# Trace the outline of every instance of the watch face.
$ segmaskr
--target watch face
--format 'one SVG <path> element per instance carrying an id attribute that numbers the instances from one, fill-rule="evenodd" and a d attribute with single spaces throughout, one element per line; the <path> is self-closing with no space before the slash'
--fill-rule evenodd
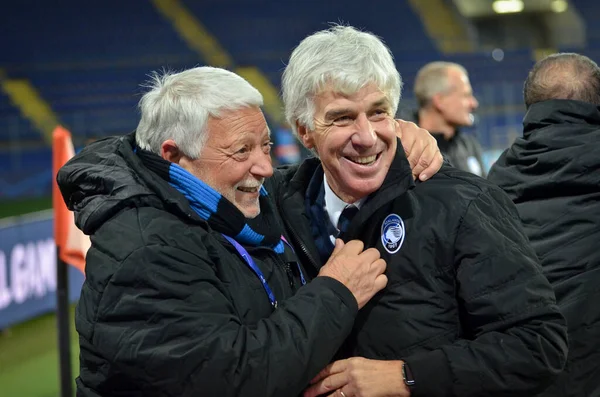
<path id="1" fill-rule="evenodd" d="M 409 366 L 405 363 L 403 363 L 403 376 L 405 384 L 410 387 L 410 386 L 414 386 L 415 382 L 412 372 L 410 370 Z"/>

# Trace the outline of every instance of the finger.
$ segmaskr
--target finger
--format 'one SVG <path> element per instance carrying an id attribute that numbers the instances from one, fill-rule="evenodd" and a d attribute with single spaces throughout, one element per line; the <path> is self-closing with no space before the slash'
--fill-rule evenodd
<path id="1" fill-rule="evenodd" d="M 339 360 L 332 363 L 327 366 L 316 375 L 310 382 L 310 384 L 316 383 L 322 380 L 331 375 L 343 372 L 346 368 L 347 364 L 347 360 Z"/>
<path id="2" fill-rule="evenodd" d="M 342 239 L 337 238 L 335 241 L 335 244 L 334 249 L 330 257 L 332 257 L 338 254 L 342 249 L 345 245 L 345 244 Z"/>
<path id="3" fill-rule="evenodd" d="M 341 389 L 337 389 L 333 394 L 334 396 L 339 397 L 348 397 L 352 396 L 349 391 L 350 390 L 343 391 L 343 388 L 339 388 Z"/>
<path id="4" fill-rule="evenodd" d="M 420 176 L 431 163 L 435 160 L 437 149 L 429 145 L 421 155 L 413 171 L 414 175 Z"/>
<path id="5" fill-rule="evenodd" d="M 341 373 L 334 374 L 311 386 L 304 392 L 304 397 L 313 397 L 321 395 L 327 393 L 335 392 L 336 390 L 340 389 L 348 383 L 348 377 L 345 371 Z"/>
<path id="6" fill-rule="evenodd" d="M 379 291 L 385 288 L 388 282 L 388 279 L 386 275 L 384 274 L 380 274 L 375 280 L 374 284 L 374 288 L 378 291 Z"/>
<path id="7" fill-rule="evenodd" d="M 367 261 L 370 264 L 374 262 L 380 258 L 381 256 L 380 252 L 375 248 L 369 248 L 361 253 L 359 256 L 361 260 Z"/>
<path id="8" fill-rule="evenodd" d="M 408 142 L 407 146 L 404 146 L 404 142 L 403 141 L 403 146 L 405 153 L 407 159 L 412 170 L 417 162 L 421 152 L 418 147 L 418 140 L 413 140 L 412 142 Z"/>
<path id="9" fill-rule="evenodd" d="M 416 136 L 414 133 L 410 133 L 409 128 L 408 122 L 402 120 L 398 120 L 397 125 L 397 130 L 396 134 L 401 140 L 402 145 L 407 156 L 409 155 L 411 151 L 410 149 L 413 147 L 416 140 Z"/>
<path id="10" fill-rule="evenodd" d="M 419 178 L 421 181 L 425 181 L 438 172 L 441 168 L 443 164 L 443 157 L 438 148 L 433 157 L 433 159 L 425 169 L 419 174 Z"/>
<path id="11" fill-rule="evenodd" d="M 386 272 L 385 271 L 387 267 L 387 262 L 383 259 L 381 258 L 379 259 L 373 263 L 372 268 L 375 272 L 380 274 L 384 272 Z"/>
<path id="12" fill-rule="evenodd" d="M 351 255 L 358 255 L 363 252 L 364 247 L 364 243 L 360 240 L 352 240 L 348 242 L 347 242 L 343 248 L 343 251 Z"/>
<path id="13" fill-rule="evenodd" d="M 424 147 L 420 150 L 415 151 L 415 164 L 411 163 L 412 170 L 413 176 L 417 177 L 425 170 L 434 159 L 435 155 L 437 151 L 437 147 L 438 146 L 434 147 L 427 142 Z"/>

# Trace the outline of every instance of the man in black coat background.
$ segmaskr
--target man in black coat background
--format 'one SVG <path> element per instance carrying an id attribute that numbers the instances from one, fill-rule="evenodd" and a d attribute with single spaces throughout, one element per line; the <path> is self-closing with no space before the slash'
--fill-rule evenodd
<path id="1" fill-rule="evenodd" d="M 600 232 L 600 67 L 590 59 L 578 54 L 564 53 L 552 55 L 538 62 L 530 72 L 524 87 L 524 99 L 528 110 L 524 120 L 524 133 L 509 149 L 504 152 L 490 171 L 489 179 L 505 190 L 516 205 L 526 232 L 542 264 L 544 273 L 554 287 L 558 304 L 567 319 L 570 350 L 565 370 L 542 396 L 600 396 L 600 306 L 597 302 L 600 297 L 600 254 L 597 248 Z"/>

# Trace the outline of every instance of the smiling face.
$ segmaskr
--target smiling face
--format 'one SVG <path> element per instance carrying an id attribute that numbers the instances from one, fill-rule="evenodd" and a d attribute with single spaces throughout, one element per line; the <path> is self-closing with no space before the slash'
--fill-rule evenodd
<path id="1" fill-rule="evenodd" d="M 265 178 L 272 176 L 273 172 L 270 153 L 271 144 L 268 127 L 262 112 L 257 106 L 233 111 L 223 112 L 220 118 L 210 118 L 207 127 L 208 138 L 202 150 L 198 159 L 181 158 L 179 164 L 184 168 L 217 191 L 234 205 L 248 218 L 254 218 L 260 213 L 259 196 L 259 191 Z"/>
<path id="2" fill-rule="evenodd" d="M 354 94 L 343 95 L 328 89 L 315 97 L 314 131 L 298 125 L 298 133 L 305 147 L 316 151 L 322 163 L 330 188 L 345 202 L 352 203 L 376 191 L 383 183 L 394 157 L 397 145 L 394 119 L 389 101 L 383 92 L 374 84 L 369 84 Z"/>

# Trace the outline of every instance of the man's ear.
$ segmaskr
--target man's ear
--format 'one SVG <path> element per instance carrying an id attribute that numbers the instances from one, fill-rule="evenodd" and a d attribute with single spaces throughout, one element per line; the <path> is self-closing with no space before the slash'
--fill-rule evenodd
<path id="1" fill-rule="evenodd" d="M 298 136 L 303 145 L 308 149 L 314 149 L 314 141 L 312 132 L 307 129 L 306 126 L 300 125 L 298 121 L 296 121 L 296 129 L 297 127 Z"/>
<path id="2" fill-rule="evenodd" d="M 161 146 L 161 157 L 166 160 L 173 163 L 179 164 L 183 155 L 183 154 L 174 141 L 169 139 L 163 142 Z"/>
<path id="3" fill-rule="evenodd" d="M 438 111 L 441 111 L 442 103 L 442 93 L 436 93 L 438 94 L 434 94 L 431 98 L 431 105 L 433 108 L 434 109 Z"/>

